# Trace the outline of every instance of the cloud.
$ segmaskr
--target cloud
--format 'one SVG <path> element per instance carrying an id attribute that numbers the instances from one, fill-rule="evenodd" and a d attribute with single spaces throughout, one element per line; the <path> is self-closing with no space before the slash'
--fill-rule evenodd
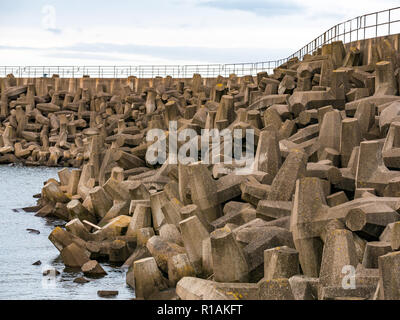
<path id="1" fill-rule="evenodd" d="M 42 64 L 49 65 L 72 64 L 76 65 L 91 64 L 126 64 L 130 65 L 147 64 L 196 64 L 254 62 L 278 59 L 288 56 L 336 24 L 359 15 L 380 10 L 398 5 L 398 0 L 354 0 L 324 0 L 322 5 L 320 0 L 280 0 L 282 1 L 262 0 L 173 0 L 169 1 L 155 0 L 138 1 L 114 0 L 112 4 L 104 0 L 71 0 L 67 2 L 59 0 L 13 0 L 0 3 L 0 60 L 7 65 L 35 65 Z M 49 12 L 42 13 L 42 7 L 48 4 L 54 6 L 55 14 L 49 21 Z"/>
<path id="2" fill-rule="evenodd" d="M 49 28 L 45 29 L 45 30 L 55 34 L 57 34 L 57 35 L 62 33 L 62 30 L 58 28 Z"/>
<path id="3" fill-rule="evenodd" d="M 208 0 L 206 1 L 202 1 L 197 4 L 200 6 L 209 7 L 224 10 L 236 10 L 249 12 L 253 13 L 257 15 L 268 16 L 275 16 L 286 15 L 294 13 L 298 14 L 299 13 L 304 10 L 304 6 L 298 5 L 290 1 L 280 0 L 282 1 L 266 0 L 250 0 L 246 1 L 240 0 L 230 0 L 226 1 L 216 0 Z"/>
<path id="4" fill-rule="evenodd" d="M 61 52 L 63 58 L 68 59 L 76 60 L 95 61 L 93 60 L 100 61 L 105 61 L 110 62 L 108 61 L 122 62 L 126 60 L 122 58 L 117 56 L 109 55 L 101 53 L 97 53 L 77 52 Z M 58 50 L 57 52 L 49 53 L 45 53 L 44 56 L 47 57 L 52 58 L 56 58 L 60 56 L 60 52 Z"/>
<path id="5" fill-rule="evenodd" d="M 124 61 L 134 65 L 136 64 L 135 60 L 129 60 L 130 57 L 145 56 L 151 57 L 155 60 L 165 60 L 178 64 L 182 61 L 190 62 L 194 64 L 209 63 L 228 63 L 257 62 L 266 60 L 265 53 L 263 48 L 225 48 L 215 48 L 182 46 L 155 46 L 135 44 L 92 43 L 78 43 L 74 45 L 61 47 L 34 48 L 36 47 L 0 45 L 0 51 L 4 50 L 21 51 L 33 51 L 51 58 L 62 56 L 64 58 L 85 61 L 99 60 L 104 61 L 116 61 L 120 62 Z M 278 58 L 286 54 L 286 50 L 278 49 L 270 50 L 270 57 Z"/>

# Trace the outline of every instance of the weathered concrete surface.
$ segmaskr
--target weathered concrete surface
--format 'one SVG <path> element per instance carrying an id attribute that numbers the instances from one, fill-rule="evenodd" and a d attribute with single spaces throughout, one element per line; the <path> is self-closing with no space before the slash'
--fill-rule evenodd
<path id="1" fill-rule="evenodd" d="M 206 79 L 197 74 L 191 79 L 175 79 L 171 78 L 106 80 L 85 78 L 71 81 L 57 77 L 46 79 L 16 79 L 10 75 L 0 81 L 0 163 L 20 162 L 26 165 L 39 165 L 73 167 L 60 170 L 59 177 L 45 182 L 38 203 L 38 216 L 54 216 L 67 221 L 65 228 L 55 228 L 49 238 L 59 251 L 66 265 L 82 268 L 87 274 L 101 272 L 94 260 L 102 259 L 128 266 L 127 283 L 136 289 L 138 298 L 226 299 L 398 299 L 397 252 L 400 247 L 400 173 L 399 39 L 394 36 L 377 40 L 345 44 L 334 42 L 324 46 L 313 55 L 306 55 L 303 60 L 292 59 L 275 69 L 271 75 L 261 71 L 256 77 L 249 76 Z M 220 159 L 217 163 L 196 158 L 189 163 L 174 163 L 169 151 L 188 142 L 175 138 L 169 121 L 176 121 L 178 134 L 193 128 L 191 140 L 211 146 L 208 160 Z M 225 136 L 214 136 L 219 149 L 201 136 L 203 129 L 236 130 L 243 157 L 247 146 L 246 128 L 254 131 L 254 162 L 246 168 L 243 160 L 228 158 L 240 147 L 225 145 Z M 166 144 L 165 163 L 153 163 L 148 155 L 156 143 Z M 150 129 L 160 129 L 165 136 L 156 142 L 147 137 Z"/>

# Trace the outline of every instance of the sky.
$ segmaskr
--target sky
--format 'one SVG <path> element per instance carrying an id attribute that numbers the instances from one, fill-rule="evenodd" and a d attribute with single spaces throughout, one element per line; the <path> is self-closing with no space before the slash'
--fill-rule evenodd
<path id="1" fill-rule="evenodd" d="M 172 0 L 168 1 L 154 0 L 131 1 L 125 0 L 70 0 L 66 1 L 54 0 L 0 0 L 0 66 L 59 65 L 69 66 L 126 65 L 227 63 L 256 62 L 285 58 L 334 25 L 362 14 L 399 6 L 399 1 L 381 0 L 282 0 L 278 1 L 264 0 Z"/>

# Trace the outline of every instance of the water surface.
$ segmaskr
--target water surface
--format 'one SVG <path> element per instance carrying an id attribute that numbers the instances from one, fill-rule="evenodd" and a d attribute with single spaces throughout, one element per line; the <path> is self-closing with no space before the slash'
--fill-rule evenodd
<path id="1" fill-rule="evenodd" d="M 76 278 L 84 275 L 80 272 L 73 272 L 66 270 L 58 251 L 47 238 L 56 225 L 65 225 L 64 221 L 54 219 L 35 217 L 35 213 L 24 212 L 21 208 L 36 205 L 36 200 L 32 196 L 40 192 L 44 181 L 50 178 L 58 178 L 57 174 L 58 168 L 6 166 L 0 165 L 0 299 L 26 299 L 33 300 L 42 299 L 61 300 L 82 299 L 103 299 L 97 296 L 97 290 L 118 290 L 119 294 L 115 299 L 134 299 L 134 291 L 126 285 L 125 280 L 126 270 L 113 267 L 106 263 L 101 263 L 108 275 L 100 279 L 96 279 L 84 284 L 79 284 L 72 282 Z M 51 277 L 43 277 L 43 271 L 54 268 L 61 273 L 52 282 Z M 40 234 L 32 233 L 26 230 L 28 228 L 38 230 Z M 43 264 L 36 266 L 31 264 L 39 260 Z"/>

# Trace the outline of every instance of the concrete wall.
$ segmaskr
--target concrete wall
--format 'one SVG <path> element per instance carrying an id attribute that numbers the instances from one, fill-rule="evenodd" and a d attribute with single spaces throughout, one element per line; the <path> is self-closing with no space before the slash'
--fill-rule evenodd
<path id="1" fill-rule="evenodd" d="M 123 78 L 45 78 L 16 78 L 16 85 L 19 86 L 27 85 L 29 83 L 34 83 L 35 85 L 37 95 L 44 95 L 48 92 L 47 87 L 50 86 L 57 91 L 67 91 L 71 93 L 75 92 L 79 88 L 88 88 L 93 93 L 95 93 L 97 87 L 102 85 L 104 87 L 104 91 L 109 93 L 116 94 L 126 86 L 128 86 L 136 92 L 141 92 L 143 88 L 155 85 L 161 81 L 166 81 L 165 78 L 148 79 L 144 78 L 139 79 L 135 77 Z M 216 82 L 216 78 L 203 78 L 203 83 L 209 85 Z M 182 80 L 186 83 L 190 83 L 193 79 L 187 78 L 181 79 L 175 78 L 171 80 L 175 83 Z M 0 83 L 2 83 L 4 78 L 0 78 Z"/>

